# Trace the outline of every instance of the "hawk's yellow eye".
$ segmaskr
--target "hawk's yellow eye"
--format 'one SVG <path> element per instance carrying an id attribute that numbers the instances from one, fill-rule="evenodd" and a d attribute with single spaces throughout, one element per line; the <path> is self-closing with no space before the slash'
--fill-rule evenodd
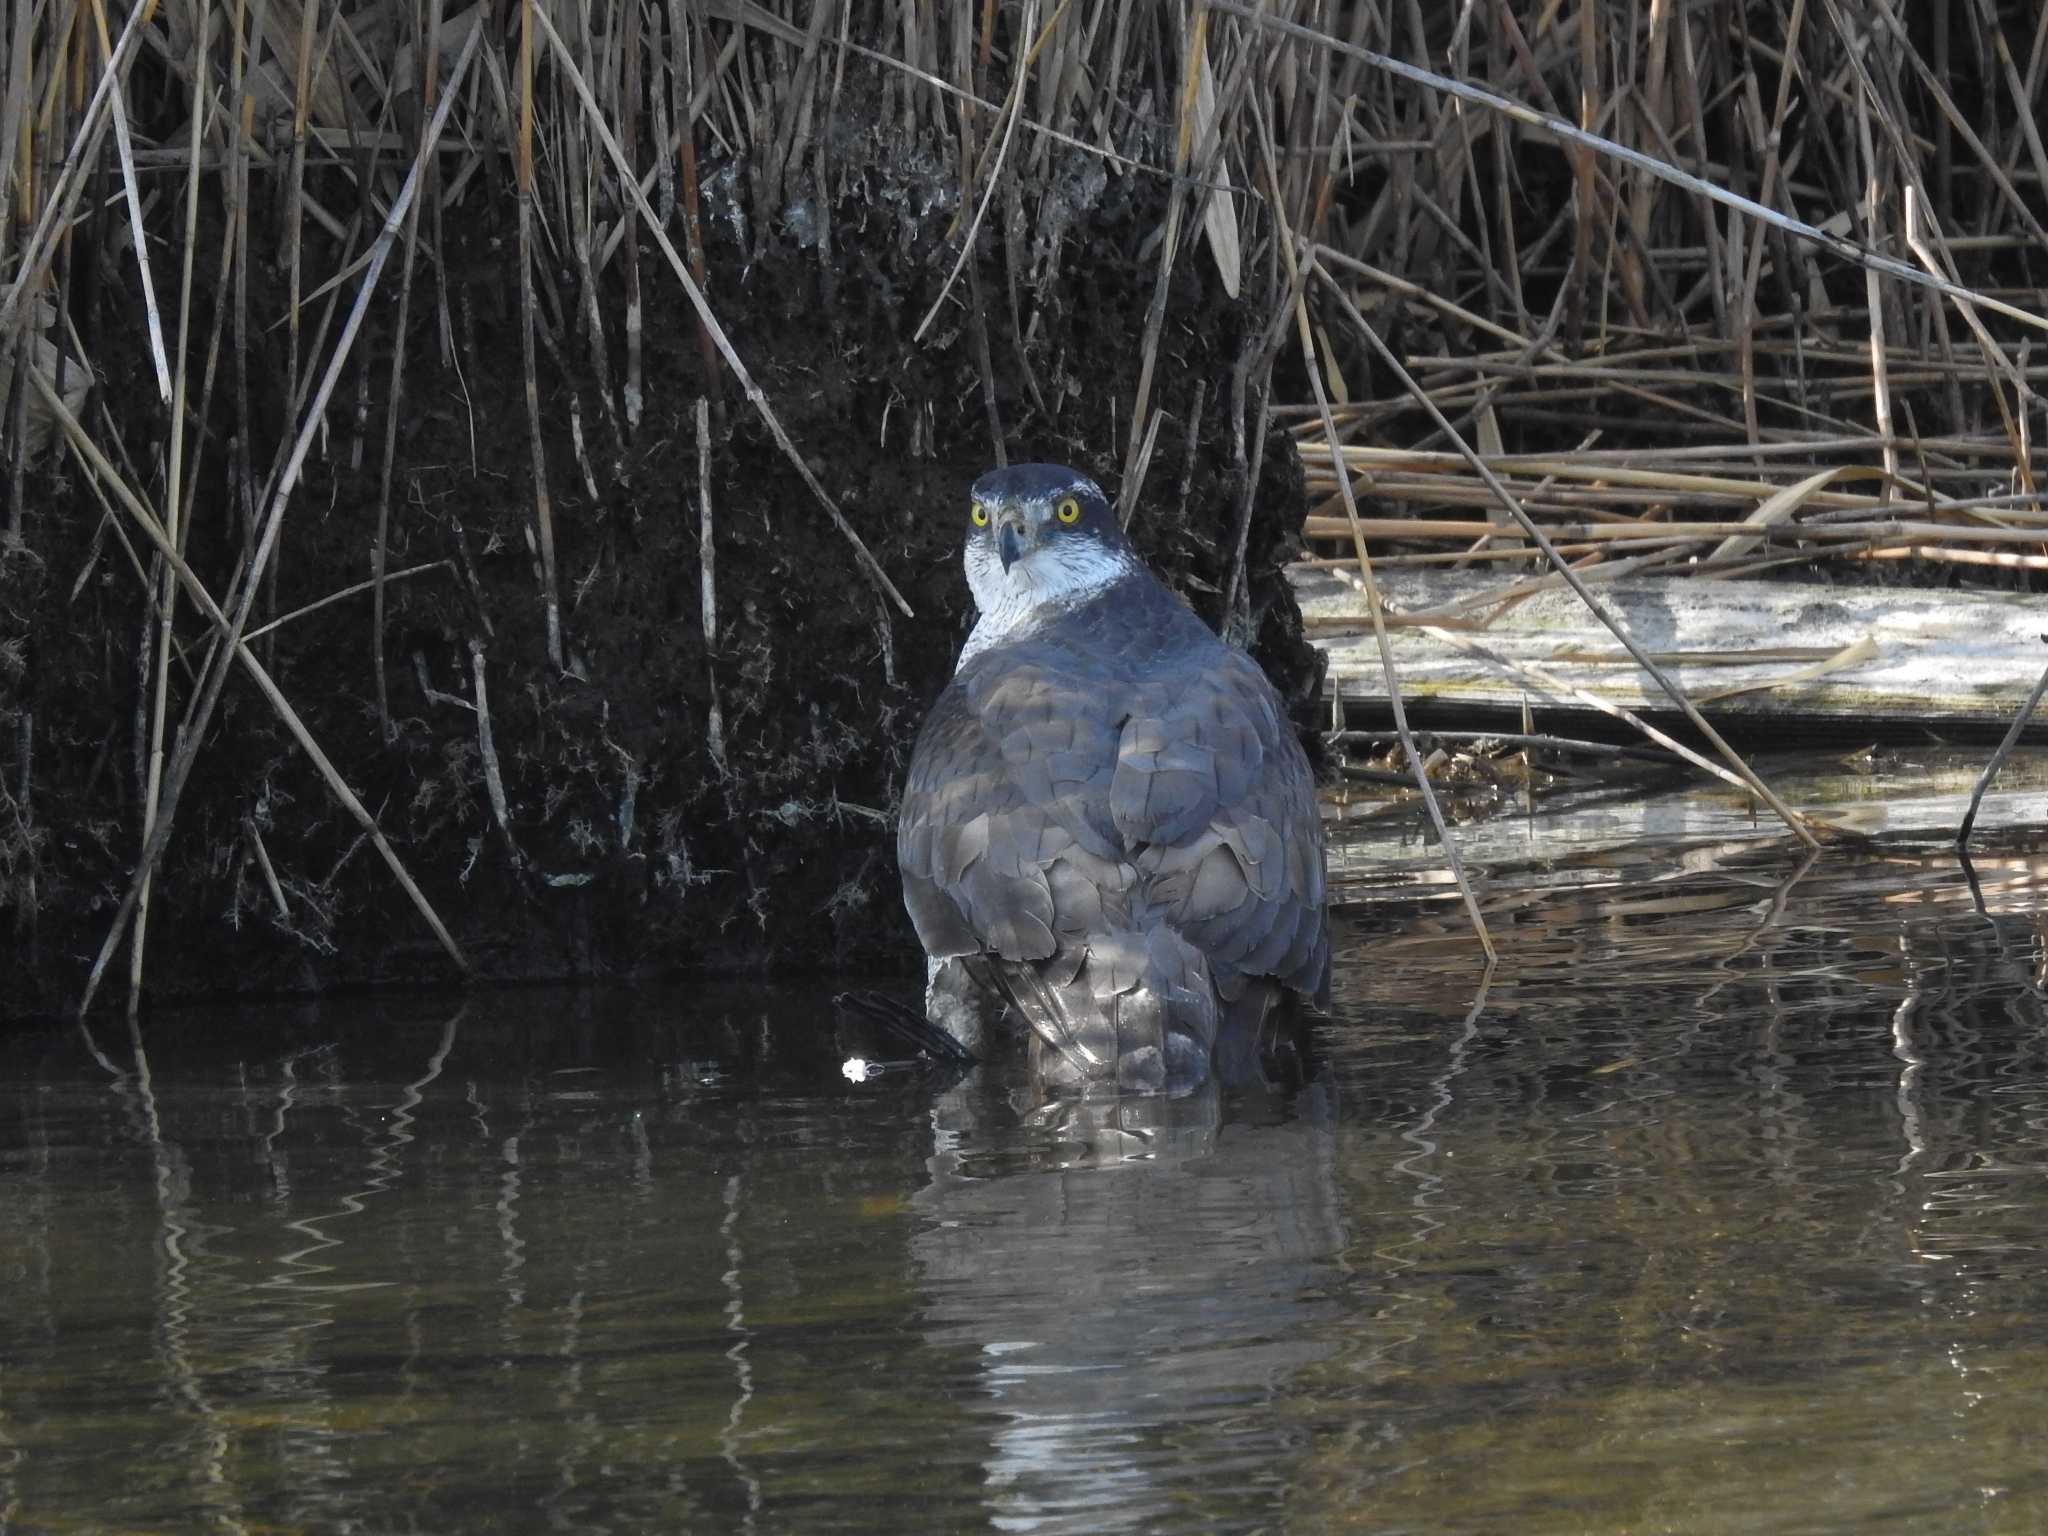
<path id="1" fill-rule="evenodd" d="M 1080 504 L 1076 498 L 1069 496 L 1059 502 L 1056 509 L 1058 520 L 1063 524 L 1071 525 L 1077 522 L 1082 514 Z"/>
<path id="2" fill-rule="evenodd" d="M 970 516 L 972 524 L 978 528 L 984 528 L 988 526 L 990 520 L 989 513 L 985 505 L 979 502 L 974 502 L 971 507 Z"/>

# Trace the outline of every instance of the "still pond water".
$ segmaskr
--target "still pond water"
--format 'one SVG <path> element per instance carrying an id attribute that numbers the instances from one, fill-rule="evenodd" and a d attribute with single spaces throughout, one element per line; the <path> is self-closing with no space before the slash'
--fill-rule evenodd
<path id="1" fill-rule="evenodd" d="M 1970 872 L 1926 843 L 1873 845 L 1804 862 L 1778 843 L 1577 855 L 1493 888 L 1504 963 L 1487 979 L 1453 902 L 1365 902 L 1346 911 L 1334 1006 L 1292 1081 L 1170 1101 L 1036 1108 L 1016 1081 L 844 1078 L 829 991 L 811 985 L 508 994 L 202 1013 L 0 1037 L 0 1531 L 515 1530 L 2037 1531 L 2048 1527 L 2048 889 L 2048 842 L 2001 833 Z"/>

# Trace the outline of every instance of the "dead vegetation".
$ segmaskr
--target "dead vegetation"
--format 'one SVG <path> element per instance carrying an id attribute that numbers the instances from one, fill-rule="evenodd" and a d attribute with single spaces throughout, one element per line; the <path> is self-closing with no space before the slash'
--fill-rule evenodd
<path id="1" fill-rule="evenodd" d="M 1288 408 L 1308 473 L 1316 564 L 1359 571 L 1375 626 L 1385 625 L 1372 568 L 1452 567 L 1476 573 L 1457 610 L 1472 617 L 1393 615 L 1396 622 L 1476 627 L 1542 588 L 1567 583 L 1600 615 L 1599 581 L 1798 574 L 1810 579 L 2039 590 L 2048 560 L 2034 347 L 2048 323 L 2041 281 L 2048 166 L 2035 126 L 2048 62 L 2048 22 L 2027 7 L 1865 5 L 1562 7 L 1526 33 L 1504 7 L 1454 34 L 1431 62 L 1453 80 L 1419 95 L 1398 88 L 1417 71 L 1386 59 L 1362 110 L 1381 134 L 1426 139 L 1435 162 L 1364 205 L 1340 203 L 1314 259 L 1327 304 L 1322 344 L 1330 400 Z M 1613 623 L 1633 659 L 1712 742 L 1689 697 Z M 1802 831 L 1730 751 L 1722 760 Z M 1722 662 L 1756 654 L 1736 640 Z M 1468 775 L 1484 758 L 1454 757 Z"/>
<path id="2" fill-rule="evenodd" d="M 1872 0 L 1455 6 L 883 0 L 513 0 L 504 6 L 16 0 L 0 92 L 0 350 L 7 505 L 0 599 L 0 886 L 45 1002 L 91 988 L 120 954 L 136 997 L 151 929 L 174 922 L 179 987 L 204 984 L 189 946 L 225 926 L 250 941 L 213 960 L 214 985 L 430 973 L 418 942 L 491 973 L 894 954 L 887 822 L 905 742 L 955 639 L 952 503 L 990 459 L 1069 456 L 1113 485 L 1139 538 L 1209 617 L 1257 645 L 1304 703 L 1316 682 L 1281 580 L 1298 454 L 1326 559 L 1484 562 L 1515 578 L 1533 561 L 1746 574 L 1784 565 L 2034 586 L 2048 560 L 2033 363 L 2048 165 L 2034 124 L 2048 66 L 2048 22 L 2018 3 Z"/>

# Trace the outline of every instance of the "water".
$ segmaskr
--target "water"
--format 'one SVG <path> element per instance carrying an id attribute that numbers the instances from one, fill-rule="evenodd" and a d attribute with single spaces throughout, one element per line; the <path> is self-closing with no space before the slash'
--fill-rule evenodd
<path id="1" fill-rule="evenodd" d="M 1897 843 L 1802 861 L 1777 843 L 1580 851 L 1497 887 L 1489 905 L 1505 962 L 1485 978 L 1455 902 L 1357 906 L 1344 917 L 1336 1004 L 1295 1084 L 1085 1110 L 1035 1105 L 1017 1082 L 844 1079 L 826 992 L 810 986 L 508 994 L 177 1014 L 0 1038 L 0 1530 L 590 1530 L 2025 1531 L 2048 1527 L 2048 1015 L 2047 845 L 2006 833 L 1967 873 L 1945 852 Z"/>

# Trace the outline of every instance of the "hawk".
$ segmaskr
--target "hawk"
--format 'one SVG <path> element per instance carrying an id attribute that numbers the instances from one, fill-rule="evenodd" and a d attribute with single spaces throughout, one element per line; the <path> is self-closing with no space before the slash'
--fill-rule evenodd
<path id="1" fill-rule="evenodd" d="M 972 1048 L 1006 1007 L 1031 1030 L 1033 1061 L 1050 1085 L 1065 1089 L 1176 1090 L 1203 1082 L 1220 1035 L 1256 1042 L 1269 1012 L 1291 993 L 1326 1002 L 1329 966 L 1323 840 L 1311 770 L 1268 678 L 1245 654 L 1221 641 L 1137 556 L 1098 486 L 1070 468 L 1030 463 L 992 471 L 974 484 L 965 533 L 965 571 L 979 614 L 951 680 L 931 709 L 914 747 L 897 828 L 905 904 L 928 957 L 927 1017 Z"/>

